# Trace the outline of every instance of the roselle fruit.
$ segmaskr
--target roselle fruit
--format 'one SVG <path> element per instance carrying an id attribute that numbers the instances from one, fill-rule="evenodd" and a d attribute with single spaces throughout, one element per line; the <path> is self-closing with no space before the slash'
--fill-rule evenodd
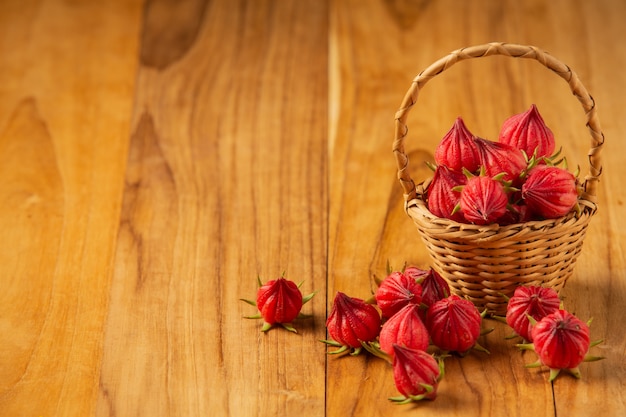
<path id="1" fill-rule="evenodd" d="M 519 345 L 519 347 L 533 349 L 540 358 L 537 362 L 527 366 L 532 367 L 544 365 L 550 368 L 550 381 L 554 380 L 562 369 L 568 370 L 575 378 L 580 378 L 579 365 L 584 361 L 591 361 L 603 359 L 599 357 L 588 355 L 589 348 L 600 343 L 601 341 L 591 343 L 589 326 L 572 314 L 564 310 L 559 310 L 541 319 L 533 328 L 532 333 L 533 344 Z"/>
<path id="2" fill-rule="evenodd" d="M 375 299 L 377 304 L 380 309 L 383 318 L 390 318 L 408 304 L 414 304 L 419 305 L 421 301 L 422 288 L 415 279 L 410 277 L 405 273 L 397 271 L 389 274 L 380 284 L 375 294 Z"/>
<path id="3" fill-rule="evenodd" d="M 437 166 L 432 180 L 427 191 L 427 206 L 430 212 L 436 216 L 441 218 L 445 218 L 459 222 L 464 222 L 463 213 L 454 211 L 455 206 L 459 203 L 461 193 L 454 188 L 463 185 L 467 182 L 467 177 L 460 171 L 454 171 L 444 165 Z"/>
<path id="4" fill-rule="evenodd" d="M 246 318 L 262 318 L 264 321 L 261 331 L 266 332 L 276 324 L 279 324 L 286 329 L 293 332 L 298 332 L 291 324 L 296 318 L 305 317 L 301 312 L 302 306 L 312 298 L 315 294 L 315 292 L 303 297 L 298 284 L 283 277 L 273 280 L 271 280 L 264 284 L 258 279 L 259 288 L 257 292 L 256 301 L 241 299 L 243 301 L 258 308 L 259 314 L 252 316 L 246 316 Z"/>
<path id="5" fill-rule="evenodd" d="M 395 397 L 390 397 L 389 400 L 399 404 L 405 404 L 415 401 L 420 401 L 425 399 L 432 400 L 436 399 L 438 386 L 443 374 L 443 362 L 438 362 L 433 356 L 422 350 L 409 348 L 394 344 L 392 347 L 394 353 L 393 366 L 393 372 L 395 387 L 403 395 Z"/>
<path id="6" fill-rule="evenodd" d="M 546 125 L 536 106 L 533 103 L 530 108 L 525 112 L 511 116 L 502 125 L 499 135 L 499 142 L 507 144 L 524 151 L 529 158 L 534 155 L 537 158 L 546 157 L 550 157 L 553 153 L 555 149 L 555 141 L 553 133 Z"/>
<path id="7" fill-rule="evenodd" d="M 439 348 L 445 351 L 452 351 L 463 354 L 476 345 L 481 332 L 481 326 L 482 318 L 477 309 L 471 301 L 463 299 L 456 295 L 452 295 L 436 302 L 429 307 L 426 317 L 426 326 L 431 337 L 432 343 Z"/>
<path id="8" fill-rule="evenodd" d="M 408 304 L 383 324 L 379 338 L 380 349 L 392 357 L 394 354 L 392 346 L 395 344 L 419 350 L 427 350 L 429 343 L 429 334 L 419 314 L 420 308 L 418 304 Z"/>
<path id="9" fill-rule="evenodd" d="M 488 177 L 502 176 L 502 180 L 510 182 L 514 186 L 519 185 L 522 181 L 528 163 L 521 150 L 505 143 L 495 142 L 474 136 L 474 140 L 477 145 L 480 159 L 480 165 Z"/>
<path id="10" fill-rule="evenodd" d="M 362 299 L 350 297 L 341 292 L 337 292 L 333 304 L 331 311 L 326 322 L 326 326 L 329 334 L 332 340 L 324 340 L 323 342 L 335 347 L 339 347 L 339 349 L 330 353 L 336 354 L 345 352 L 350 350 L 354 350 L 352 354 L 356 354 L 360 353 L 362 347 L 362 343 L 373 341 L 379 334 L 381 325 L 381 318 L 379 313 L 374 306 L 363 301 Z"/>
<path id="11" fill-rule="evenodd" d="M 561 218 L 576 208 L 578 201 L 578 190 L 576 177 L 568 171 L 562 168 L 554 166 L 539 165 L 531 169 L 521 188 L 521 195 L 525 203 L 532 214 L 548 219 Z"/>
<path id="12" fill-rule="evenodd" d="M 466 185 L 462 187 L 460 202 L 458 206 L 464 217 L 468 222 L 478 225 L 485 225 L 495 223 L 507 212 L 508 197 L 502 182 L 496 179 L 482 175 L 468 178 Z"/>
<path id="13" fill-rule="evenodd" d="M 431 268 L 430 269 L 421 282 L 422 292 L 422 304 L 429 307 L 437 301 L 446 298 L 451 294 L 449 284 L 438 272 Z"/>
<path id="14" fill-rule="evenodd" d="M 548 315 L 558 311 L 561 302 L 557 293 L 554 289 L 535 286 L 518 286 L 513 295 L 508 301 L 506 313 L 506 322 L 516 333 L 527 341 L 532 342 L 532 331 L 533 325 L 530 320 L 539 321 Z"/>
<path id="15" fill-rule="evenodd" d="M 460 172 L 465 168 L 472 172 L 476 171 L 479 166 L 479 158 L 478 151 L 471 132 L 467 128 L 462 119 L 458 117 L 450 130 L 444 136 L 435 151 L 434 157 L 437 164 L 446 166 L 451 169 Z"/>
<path id="16" fill-rule="evenodd" d="M 408 277 L 416 281 L 416 282 L 421 284 L 421 283 L 424 279 L 429 273 L 429 271 L 420 268 L 415 266 L 408 266 L 404 269 L 403 273 Z"/>

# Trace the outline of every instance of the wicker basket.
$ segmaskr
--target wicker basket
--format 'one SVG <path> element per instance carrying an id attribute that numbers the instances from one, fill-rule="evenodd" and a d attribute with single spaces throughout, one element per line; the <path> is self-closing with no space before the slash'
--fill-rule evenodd
<path id="1" fill-rule="evenodd" d="M 393 148 L 398 168 L 398 177 L 404 190 L 406 212 L 413 220 L 433 260 L 433 267 L 449 281 L 453 292 L 474 302 L 481 310 L 485 308 L 492 314 L 504 314 L 506 307 L 506 299 L 503 295 L 510 296 L 519 284 L 549 286 L 559 291 L 573 272 L 575 262 L 580 253 L 587 227 L 596 210 L 595 190 L 601 171 L 600 152 L 604 142 L 593 99 L 570 68 L 545 52 L 531 46 L 501 43 L 490 43 L 464 48 L 453 52 L 437 61 L 420 73 L 413 81 L 395 117 L 396 124 Z M 581 103 L 586 115 L 588 129 L 591 136 L 591 148 L 588 154 L 589 171 L 584 180 L 580 201 L 582 212 L 577 216 L 572 213 L 563 218 L 502 226 L 496 225 L 483 226 L 464 224 L 434 216 L 426 207 L 425 195 L 430 179 L 416 185 L 409 175 L 409 161 L 404 149 L 404 143 L 408 130 L 406 122 L 410 110 L 416 102 L 420 90 L 429 80 L 461 60 L 499 55 L 517 58 L 529 58 L 534 59 L 567 81 L 572 92 Z"/>

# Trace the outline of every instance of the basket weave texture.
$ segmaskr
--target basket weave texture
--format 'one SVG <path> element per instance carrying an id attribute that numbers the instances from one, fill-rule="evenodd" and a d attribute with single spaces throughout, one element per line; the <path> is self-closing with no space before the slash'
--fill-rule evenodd
<path id="1" fill-rule="evenodd" d="M 454 293 L 469 299 L 482 310 L 486 308 L 490 314 L 504 314 L 506 309 L 506 296 L 511 296 L 518 285 L 537 285 L 554 288 L 559 292 L 573 272 L 575 262 L 581 251 L 587 227 L 596 210 L 596 186 L 602 171 L 600 155 L 604 140 L 596 112 L 595 102 L 580 81 L 577 75 L 566 65 L 547 53 L 533 46 L 502 43 L 490 43 L 457 50 L 435 62 L 415 77 L 395 117 L 396 125 L 393 149 L 398 169 L 398 178 L 404 190 L 405 210 L 412 219 L 433 261 L 433 268 L 448 280 Z M 404 147 L 404 142 L 408 132 L 407 119 L 409 112 L 416 102 L 421 88 L 431 79 L 459 61 L 493 55 L 534 59 L 564 79 L 584 109 L 591 138 L 591 145 L 588 155 L 589 168 L 582 184 L 582 192 L 579 203 L 582 210 L 580 214 L 571 213 L 562 218 L 501 226 L 496 224 L 484 226 L 465 224 L 434 216 L 427 208 L 425 200 L 429 179 L 416 185 L 409 173 L 409 160 Z"/>

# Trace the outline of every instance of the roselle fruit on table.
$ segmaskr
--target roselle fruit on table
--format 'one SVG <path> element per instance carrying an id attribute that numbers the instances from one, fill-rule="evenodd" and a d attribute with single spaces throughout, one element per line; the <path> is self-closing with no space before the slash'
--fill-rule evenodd
<path id="1" fill-rule="evenodd" d="M 456 352 L 460 354 L 464 354 L 469 350 L 477 345 L 477 341 L 481 334 L 481 328 L 482 318 L 475 305 L 469 300 L 463 299 L 456 295 L 451 295 L 432 304 L 429 308 L 426 317 L 426 326 L 431 337 L 432 343 L 440 349 L 444 351 Z"/>
<path id="2" fill-rule="evenodd" d="M 429 345 L 429 334 L 427 329 L 420 316 L 420 306 L 417 304 L 408 304 L 382 325 L 382 327 L 379 338 L 380 349 L 393 358 L 394 352 L 392 347 L 394 344 L 420 350 L 426 350 Z"/>
<path id="3" fill-rule="evenodd" d="M 261 317 L 264 321 L 261 331 L 266 332 L 277 324 L 292 332 L 297 332 L 291 323 L 297 318 L 307 317 L 301 313 L 302 305 L 311 300 L 315 292 L 303 297 L 298 284 L 281 276 L 279 279 L 271 280 L 264 284 L 258 279 L 259 288 L 257 294 L 256 301 L 241 299 L 243 301 L 258 308 L 259 314 L 252 316 L 246 316 L 246 318 L 257 319 Z"/>
<path id="4" fill-rule="evenodd" d="M 380 284 L 375 294 L 376 303 L 380 309 L 383 318 L 390 318 L 408 304 L 415 304 L 419 306 L 422 298 L 422 288 L 415 278 L 410 277 L 405 272 L 395 271 L 389 274 Z"/>
<path id="5" fill-rule="evenodd" d="M 422 292 L 422 304 L 428 308 L 437 301 L 448 297 L 451 293 L 448 282 L 434 269 L 430 268 L 421 282 Z"/>
<path id="6" fill-rule="evenodd" d="M 539 321 L 548 315 L 557 312 L 559 309 L 561 302 L 557 293 L 554 289 L 550 288 L 535 286 L 518 286 L 507 304 L 506 316 L 505 318 L 508 325 L 520 336 L 527 341 L 532 342 L 532 332 L 533 324 L 530 320 Z"/>
<path id="7" fill-rule="evenodd" d="M 440 381 L 443 376 L 443 363 L 438 361 L 430 354 L 422 350 L 409 348 L 394 344 L 392 347 L 394 354 L 393 365 L 393 372 L 394 382 L 397 389 L 402 395 L 395 397 L 390 397 L 389 400 L 399 404 L 405 404 L 413 401 L 432 400 L 436 399 L 438 386 Z"/>
<path id="8" fill-rule="evenodd" d="M 358 298 L 351 297 L 341 292 L 337 292 L 333 302 L 332 308 L 326 322 L 327 331 L 332 340 L 321 340 L 326 344 L 340 348 L 328 353 L 335 354 L 350 352 L 354 355 L 361 353 L 362 344 L 375 340 L 380 333 L 381 319 L 379 312 L 375 307 Z"/>
<path id="9" fill-rule="evenodd" d="M 535 324 L 532 330 L 533 343 L 517 345 L 521 348 L 534 350 L 539 357 L 538 361 L 527 366 L 531 367 L 546 366 L 550 369 L 550 381 L 554 380 L 562 370 L 568 370 L 576 379 L 581 377 L 579 366 L 583 361 L 593 361 L 603 359 L 602 357 L 593 356 L 588 354 L 589 348 L 602 342 L 600 341 L 591 343 L 589 325 L 565 310 L 560 310 L 548 315 Z"/>

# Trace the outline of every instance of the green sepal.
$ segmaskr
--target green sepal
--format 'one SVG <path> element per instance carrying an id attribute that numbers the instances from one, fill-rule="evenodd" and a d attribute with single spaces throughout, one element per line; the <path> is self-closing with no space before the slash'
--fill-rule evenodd
<path id="1" fill-rule="evenodd" d="M 536 360 L 538 361 L 528 364 L 525 365 L 526 368 L 536 368 L 541 366 L 542 364 L 540 360 Z"/>
<path id="2" fill-rule="evenodd" d="M 597 361 L 605 359 L 606 358 L 602 356 L 586 355 L 583 360 L 585 362 L 590 362 Z"/>
<path id="3" fill-rule="evenodd" d="M 263 284 L 259 275 L 257 275 L 257 282 L 259 287 L 262 287 L 263 285 Z"/>
<path id="4" fill-rule="evenodd" d="M 356 348 L 351 352 L 350 353 L 351 356 L 356 356 L 360 354 L 362 350 L 362 347 L 357 347 L 359 348 Z"/>
<path id="5" fill-rule="evenodd" d="M 435 172 L 437 168 L 436 164 L 434 164 L 429 161 L 425 161 L 425 163 L 429 169 L 430 169 L 434 172 Z"/>
<path id="6" fill-rule="evenodd" d="M 408 398 L 404 396 L 397 396 L 393 397 L 390 397 L 387 399 L 397 405 L 400 405 L 407 404 L 413 401 L 411 398 Z"/>
<path id="7" fill-rule="evenodd" d="M 478 343 L 476 343 L 473 347 L 474 351 L 475 350 L 489 354 L 490 354 L 490 351 Z"/>
<path id="8" fill-rule="evenodd" d="M 261 332 L 266 332 L 270 330 L 273 326 L 272 324 L 265 322 L 264 323 L 261 329 Z"/>
<path id="9" fill-rule="evenodd" d="M 495 315 L 491 315 L 490 318 L 505 324 L 508 324 L 506 320 L 506 317 L 502 316 Z"/>
<path id="10" fill-rule="evenodd" d="M 312 292 L 314 293 L 308 294 L 308 295 L 303 297 L 302 305 L 303 303 L 303 305 L 310 301 L 315 295 L 316 295 L 317 291 Z"/>
<path id="11" fill-rule="evenodd" d="M 244 318 L 249 319 L 261 319 L 262 317 L 262 316 L 259 312 L 258 314 L 251 316 L 243 316 Z"/>
<path id="12" fill-rule="evenodd" d="M 590 348 L 593 347 L 597 346 L 605 341 L 602 339 L 598 339 L 600 340 L 592 341 L 590 344 Z"/>
<path id="13" fill-rule="evenodd" d="M 333 340 L 318 340 L 321 342 L 334 347 L 342 347 L 343 345 L 338 342 L 337 342 Z"/>
<path id="14" fill-rule="evenodd" d="M 532 326 L 538 325 L 537 324 L 537 320 L 535 318 L 528 314 L 526 314 L 527 317 Z"/>
<path id="15" fill-rule="evenodd" d="M 390 355 L 380 349 L 379 345 L 375 342 L 367 342 L 361 341 L 361 344 L 366 351 L 377 357 L 387 361 L 387 362 L 392 363 L 392 359 Z"/>
<path id="16" fill-rule="evenodd" d="M 293 327 L 291 323 L 280 323 L 283 328 L 291 332 L 296 333 L 297 333 L 297 330 Z"/>
<path id="17" fill-rule="evenodd" d="M 534 344 L 532 343 L 522 343 L 514 345 L 521 350 L 530 350 L 534 351 Z"/>
<path id="18" fill-rule="evenodd" d="M 549 381 L 551 382 L 554 381 L 559 374 L 561 369 L 557 369 L 551 368 L 550 371 Z M 580 371 L 576 368 L 568 370 L 577 378 L 580 378 Z"/>
<path id="19" fill-rule="evenodd" d="M 251 300 L 245 299 L 240 299 L 240 301 L 242 301 L 255 307 L 257 307 L 257 306 L 256 302 Z"/>

